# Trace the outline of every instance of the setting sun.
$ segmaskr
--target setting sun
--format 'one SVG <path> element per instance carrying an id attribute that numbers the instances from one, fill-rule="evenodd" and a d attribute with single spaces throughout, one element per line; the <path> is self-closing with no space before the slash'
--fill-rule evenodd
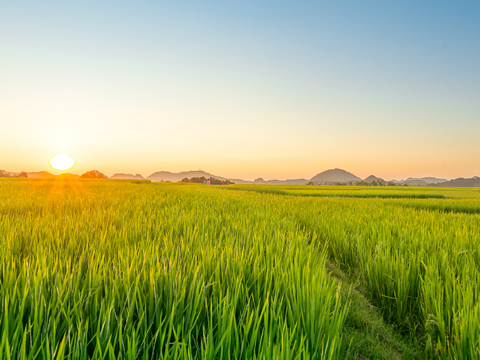
<path id="1" fill-rule="evenodd" d="M 71 157 L 67 155 L 63 154 L 61 154 L 54 157 L 50 160 L 50 165 L 55 169 L 62 171 L 69 169 L 73 167 L 75 163 L 75 160 Z"/>

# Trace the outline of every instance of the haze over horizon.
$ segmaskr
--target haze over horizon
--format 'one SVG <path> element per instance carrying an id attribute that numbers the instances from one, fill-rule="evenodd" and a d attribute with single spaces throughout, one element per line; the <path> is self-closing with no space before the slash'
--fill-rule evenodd
<path id="1" fill-rule="evenodd" d="M 213 173 L 205 169 L 199 169 L 185 170 L 177 172 L 173 172 L 166 170 L 160 170 L 150 174 L 146 174 L 127 172 L 103 173 L 101 170 L 100 173 L 105 175 L 109 178 L 120 179 L 126 179 L 131 177 L 124 177 L 127 176 L 132 176 L 136 177 L 139 175 L 146 179 L 155 178 L 151 181 L 157 181 L 177 182 L 181 180 L 185 177 L 189 178 L 199 176 L 203 176 L 197 173 L 205 173 L 213 177 L 217 177 L 221 179 L 238 180 L 242 180 L 248 182 L 252 182 L 258 180 L 272 181 L 277 180 L 283 181 L 290 180 L 301 180 L 308 181 L 317 176 L 329 173 L 331 178 L 332 171 L 339 175 L 340 179 L 330 181 L 347 182 L 352 181 L 350 180 L 346 181 L 341 179 L 346 173 L 357 177 L 359 176 L 344 169 L 335 168 L 333 169 L 325 169 L 311 176 L 284 178 L 266 178 L 262 177 L 248 178 L 225 176 L 219 173 Z M 50 175 L 59 175 L 63 174 L 80 176 L 82 173 L 77 173 L 71 169 L 61 171 L 54 168 L 48 169 L 50 170 L 26 171 L 29 175 L 33 173 L 46 173 L 42 177 L 49 177 Z M 400 181 L 414 179 L 435 179 L 445 181 L 447 181 L 466 177 L 460 177 L 448 179 L 444 179 L 433 176 L 426 176 L 422 177 L 414 176 L 409 176 L 402 178 L 384 178 L 378 177 L 386 181 L 394 180 L 395 181 Z M 184 174 L 177 180 L 158 180 L 161 178 L 160 174 L 165 172 L 174 175 Z M 359 180 L 365 180 L 367 176 L 363 177 L 361 175 Z M 372 172 L 368 177 L 377 177 Z M 97 169 L 93 169 L 90 171 L 100 171 Z M 41 174 L 36 174 L 35 179 Z M 478 176 L 473 177 L 478 178 Z"/>
<path id="2" fill-rule="evenodd" d="M 99 3 L 90 0 L 79 2 L 3 2 L 0 7 L 0 169 L 11 171 L 47 171 L 58 174 L 48 163 L 54 155 L 65 153 L 76 159 L 76 166 L 67 172 L 80 173 L 97 168 L 109 176 L 119 172 L 148 175 L 161 170 L 175 172 L 201 169 L 220 176 L 250 180 L 260 177 L 266 179 L 309 178 L 326 169 L 341 168 L 363 178 L 373 175 L 386 179 L 433 176 L 447 179 L 480 176 L 480 89 L 479 2 L 454 3 L 441 1 L 389 3 L 375 2 L 259 2 L 224 3 L 217 1 L 171 3 L 111 1 Z"/>

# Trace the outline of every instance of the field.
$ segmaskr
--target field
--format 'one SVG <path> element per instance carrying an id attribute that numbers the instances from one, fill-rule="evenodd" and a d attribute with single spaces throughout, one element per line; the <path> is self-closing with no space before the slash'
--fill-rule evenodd
<path id="1" fill-rule="evenodd" d="M 290 186 L 209 186 L 194 184 L 157 184 L 138 181 L 1 179 L 0 184 L 0 359 L 437 359 L 480 359 L 480 251 L 480 189 L 401 188 Z"/>

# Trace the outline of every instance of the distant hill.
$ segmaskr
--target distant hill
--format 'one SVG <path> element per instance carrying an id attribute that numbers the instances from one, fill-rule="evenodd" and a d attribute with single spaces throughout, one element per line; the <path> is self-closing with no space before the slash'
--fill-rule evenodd
<path id="1" fill-rule="evenodd" d="M 361 181 L 362 179 L 344 170 L 340 169 L 330 169 L 318 174 L 313 177 L 310 181 L 316 184 L 325 182 L 325 184 L 329 185 L 337 183 L 337 182 L 344 183 Z"/>
<path id="2" fill-rule="evenodd" d="M 112 179 L 133 179 L 144 180 L 145 178 L 140 174 L 132 175 L 134 174 L 116 173 L 109 178 Z"/>
<path id="3" fill-rule="evenodd" d="M 414 179 L 415 180 L 420 180 L 424 181 L 428 184 L 437 184 L 442 182 L 446 182 L 449 180 L 445 179 L 442 179 L 430 177 L 424 177 L 426 178 Z M 411 178 L 406 179 L 409 180 L 413 178 Z"/>
<path id="4" fill-rule="evenodd" d="M 381 183 L 385 182 L 384 180 L 373 175 L 371 175 L 362 181 L 366 182 L 364 183 L 368 183 L 370 184 L 375 181 L 375 182 L 379 183 L 380 181 Z"/>
<path id="5" fill-rule="evenodd" d="M 266 180 L 259 178 L 254 181 L 250 181 L 241 179 L 233 179 L 211 174 L 201 170 L 196 171 L 187 171 L 178 173 L 174 173 L 166 171 L 162 171 L 156 172 L 146 178 L 147 179 L 153 182 L 179 182 L 185 178 L 191 179 L 193 177 L 204 177 L 208 179 L 212 177 L 221 180 L 229 180 L 237 184 L 259 184 L 282 185 L 304 185 L 309 181 L 305 179 L 295 179 L 279 180 L 275 179 L 271 180 Z"/>
<path id="6" fill-rule="evenodd" d="M 248 180 L 228 178 L 211 174 L 202 170 L 186 171 L 176 173 L 165 171 L 158 171 L 145 178 L 140 174 L 117 173 L 111 176 L 110 179 L 118 179 L 141 180 L 147 179 L 153 182 L 179 182 L 186 178 L 190 179 L 196 177 L 215 178 L 221 180 L 228 180 L 237 184 L 294 185 L 304 185 L 311 181 L 315 184 L 320 184 L 333 185 L 337 183 L 359 182 L 363 180 L 349 172 L 336 168 L 324 171 L 316 175 L 309 180 L 305 179 L 297 179 L 277 180 L 279 179 L 265 180 L 262 178 L 258 178 L 253 181 Z M 480 187 L 480 177 L 476 176 L 471 178 L 459 178 L 451 180 L 433 177 L 416 178 L 410 177 L 405 180 L 390 180 L 397 185 L 422 186 L 451 187 Z M 75 174 L 67 173 L 55 175 L 47 171 L 39 171 L 37 172 L 27 172 L 28 178 L 57 178 L 70 179 L 79 178 L 80 176 Z M 362 182 L 371 183 L 374 181 L 379 182 L 383 181 L 382 179 L 373 175 L 371 175 Z M 17 177 L 21 173 L 16 173 L 0 170 L 0 176 Z"/>
<path id="7" fill-rule="evenodd" d="M 11 177 L 16 178 L 21 177 L 19 178 L 24 178 L 28 177 L 26 172 L 9 172 L 4 170 L 0 170 L 0 177 Z"/>
<path id="8" fill-rule="evenodd" d="M 276 179 L 270 180 L 264 180 L 263 178 L 259 178 L 253 181 L 254 184 L 260 184 L 281 185 L 304 185 L 309 182 L 308 181 L 307 179 L 294 179 L 280 180 Z"/>
<path id="9" fill-rule="evenodd" d="M 108 179 L 108 176 L 97 170 L 90 170 L 80 176 L 81 178 L 88 179 Z"/>
<path id="10" fill-rule="evenodd" d="M 397 185 L 419 186 L 430 186 L 431 184 L 435 184 L 445 182 L 449 181 L 448 180 L 439 178 L 431 177 L 415 178 L 409 177 L 408 179 L 404 180 L 391 180 Z"/>
<path id="11" fill-rule="evenodd" d="M 412 180 L 420 180 L 425 182 L 428 184 L 435 184 L 449 181 L 446 179 L 444 179 L 432 177 L 424 177 L 422 178 L 408 178 L 407 181 Z"/>
<path id="12" fill-rule="evenodd" d="M 193 177 L 203 177 L 207 178 L 213 177 L 220 180 L 225 180 L 226 178 L 210 174 L 204 171 L 199 170 L 197 171 L 187 171 L 178 173 L 174 173 L 166 171 L 162 171 L 156 172 L 145 178 L 154 182 L 179 182 L 185 178 L 191 179 Z"/>
<path id="13" fill-rule="evenodd" d="M 476 177 L 464 179 L 466 178 L 459 178 L 452 180 L 436 184 L 429 185 L 429 186 L 442 187 L 480 187 L 480 177 L 476 176 L 474 176 Z"/>
<path id="14" fill-rule="evenodd" d="M 417 186 L 429 186 L 434 184 L 427 183 L 427 182 L 420 179 L 409 179 L 400 183 L 400 185 Z"/>
<path id="15" fill-rule="evenodd" d="M 38 172 L 27 172 L 28 178 L 53 178 L 56 176 L 46 171 L 40 171 Z"/>
<path id="16" fill-rule="evenodd" d="M 65 173 L 57 175 L 52 174 L 46 171 L 40 171 L 38 172 L 27 172 L 28 178 L 53 178 L 70 179 L 79 178 L 80 176 L 76 174 L 69 173 Z"/>
<path id="17" fill-rule="evenodd" d="M 0 177 L 11 177 L 12 175 L 14 176 L 17 174 L 15 173 L 9 172 L 4 170 L 0 170 Z"/>

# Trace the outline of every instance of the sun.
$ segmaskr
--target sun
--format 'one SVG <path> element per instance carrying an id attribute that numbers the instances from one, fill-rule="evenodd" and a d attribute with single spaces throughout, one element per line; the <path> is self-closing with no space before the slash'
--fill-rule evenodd
<path id="1" fill-rule="evenodd" d="M 69 156 L 64 154 L 60 154 L 49 160 L 50 164 L 54 169 L 62 171 L 69 169 L 73 167 L 75 163 L 75 159 Z"/>

